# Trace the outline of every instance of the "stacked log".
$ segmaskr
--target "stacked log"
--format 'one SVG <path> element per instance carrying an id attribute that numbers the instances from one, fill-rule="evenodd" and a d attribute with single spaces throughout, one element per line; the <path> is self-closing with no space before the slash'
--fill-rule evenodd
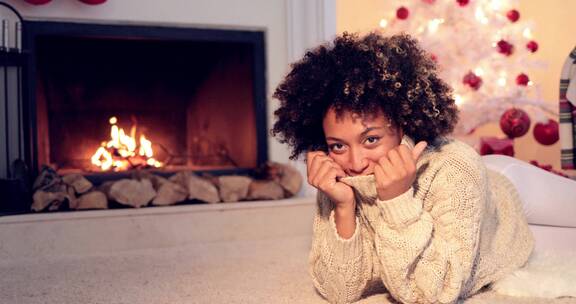
<path id="1" fill-rule="evenodd" d="M 109 208 L 112 201 L 126 207 L 139 208 L 149 206 L 165 206 L 188 202 L 195 202 L 212 204 L 226 202 L 235 202 L 251 200 L 276 200 L 290 197 L 297 194 L 302 185 L 302 178 L 299 172 L 290 166 L 277 163 L 268 163 L 262 170 L 265 174 L 259 178 L 236 175 L 227 175 L 215 177 L 200 176 L 190 171 L 181 171 L 167 178 L 145 171 L 136 171 L 131 177 L 113 181 L 107 181 L 95 187 L 87 178 L 80 174 L 70 174 L 60 177 L 56 171 L 46 166 L 41 171 L 33 186 L 34 194 L 31 209 L 37 212 L 41 211 L 103 209 Z"/>

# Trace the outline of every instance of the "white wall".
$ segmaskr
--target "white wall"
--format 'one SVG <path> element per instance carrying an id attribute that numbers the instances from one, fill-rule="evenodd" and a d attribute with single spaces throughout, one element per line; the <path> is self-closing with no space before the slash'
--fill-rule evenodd
<path id="1" fill-rule="evenodd" d="M 8 0 L 7 3 L 13 6 L 27 19 L 31 19 L 104 23 L 158 24 L 173 26 L 264 30 L 266 39 L 266 49 L 268 112 L 268 130 L 273 123 L 273 112 L 277 105 L 276 101 L 271 98 L 274 89 L 288 70 L 288 64 L 301 56 L 305 49 L 315 46 L 320 42 L 331 38 L 336 32 L 336 7 L 335 0 L 168 0 L 110 0 L 103 4 L 94 6 L 84 4 L 77 0 L 55 0 L 45 5 L 35 6 L 21 0 Z M 287 147 L 279 144 L 274 138 L 268 138 L 270 160 L 281 162 L 288 162 L 289 151 Z M 303 164 L 290 162 L 305 174 Z M 310 193 L 309 188 L 303 192 Z"/>

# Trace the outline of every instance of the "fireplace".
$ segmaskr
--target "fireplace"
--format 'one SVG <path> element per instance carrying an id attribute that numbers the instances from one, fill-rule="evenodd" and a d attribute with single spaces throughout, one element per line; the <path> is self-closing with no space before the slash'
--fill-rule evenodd
<path id="1" fill-rule="evenodd" d="M 49 165 L 62 174 L 77 172 L 96 180 L 120 177 L 131 169 L 150 168 L 169 173 L 184 170 L 235 173 L 256 168 L 267 161 L 265 93 L 264 36 L 262 32 L 248 31 L 67 23 L 51 22 L 26 22 L 24 26 L 24 48 L 30 51 L 27 83 L 29 107 L 31 111 L 29 164 L 35 173 L 44 165 Z M 132 157 L 121 157 L 128 153 L 112 143 L 114 130 L 121 130 L 133 145 Z M 148 144 L 153 156 L 140 153 Z M 146 143 L 140 142 L 143 135 Z"/>
<path id="2" fill-rule="evenodd" d="M 92 24 L 65 22 L 23 21 L 22 52 L 13 55 L 22 72 L 21 82 L 13 86 L 23 98 L 8 100 L 8 105 L 18 110 L 20 119 L 9 125 L 5 138 L 18 140 L 18 152 L 0 156 L 9 160 L 11 166 L 10 179 L 0 179 L 0 189 L 12 201 L 11 205 L 0 204 L 0 212 L 25 212 L 32 211 L 113 208 L 115 203 L 135 207 L 195 202 L 226 202 L 255 199 L 282 198 L 297 191 L 292 181 L 252 180 L 275 177 L 264 172 L 281 172 L 268 165 L 266 110 L 266 78 L 264 33 L 260 31 L 155 26 Z"/>

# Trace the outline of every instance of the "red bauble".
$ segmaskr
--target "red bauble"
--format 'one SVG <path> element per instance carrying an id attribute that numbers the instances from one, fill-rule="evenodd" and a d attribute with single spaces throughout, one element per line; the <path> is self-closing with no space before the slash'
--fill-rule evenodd
<path id="1" fill-rule="evenodd" d="M 531 41 L 530 41 L 526 44 L 526 48 L 530 50 L 533 53 L 537 51 L 539 46 L 537 42 L 533 40 Z"/>
<path id="2" fill-rule="evenodd" d="M 28 3 L 35 5 L 41 5 L 46 4 L 52 1 L 53 0 L 24 0 Z"/>
<path id="3" fill-rule="evenodd" d="M 520 13 L 517 10 L 513 9 L 511 10 L 509 10 L 506 15 L 508 19 L 512 22 L 514 22 L 518 21 L 520 17 Z"/>
<path id="4" fill-rule="evenodd" d="M 504 40 L 500 40 L 497 44 L 498 52 L 507 56 L 509 56 L 513 53 L 514 49 L 514 46 L 508 42 Z"/>
<path id="5" fill-rule="evenodd" d="M 457 0 L 457 3 L 461 6 L 463 7 L 469 4 L 469 0 Z"/>
<path id="6" fill-rule="evenodd" d="M 468 72 L 463 78 L 463 83 L 470 86 L 472 89 L 477 90 L 481 87 L 482 83 L 482 78 L 478 76 L 472 72 Z"/>
<path id="7" fill-rule="evenodd" d="M 78 0 L 86 4 L 93 5 L 98 5 L 103 3 L 107 1 L 108 0 Z"/>
<path id="8" fill-rule="evenodd" d="M 396 12 L 396 15 L 398 19 L 404 20 L 408 18 L 410 13 L 410 12 L 407 7 L 401 6 L 403 7 L 398 8 Z"/>
<path id="9" fill-rule="evenodd" d="M 545 123 L 538 122 L 535 126 L 533 130 L 533 134 L 535 138 L 540 144 L 545 145 L 551 145 L 555 143 L 559 140 L 559 124 L 555 121 L 550 119 Z"/>
<path id="10" fill-rule="evenodd" d="M 438 62 L 438 59 L 436 55 L 435 54 L 431 54 L 430 56 L 431 58 L 434 62 Z"/>
<path id="11" fill-rule="evenodd" d="M 481 137 L 481 144 L 479 153 L 482 155 L 496 154 L 507 155 L 513 157 L 515 153 L 513 144 L 513 140 L 508 138 L 504 138 L 502 139 L 494 137 Z"/>
<path id="12" fill-rule="evenodd" d="M 530 80 L 528 76 L 526 74 L 522 73 L 516 77 L 516 81 L 517 85 L 523 86 L 527 86 Z"/>
<path id="13" fill-rule="evenodd" d="M 500 120 L 500 127 L 503 132 L 510 138 L 514 138 L 523 136 L 528 132 L 530 125 L 530 119 L 526 112 L 520 109 L 516 108 L 511 108 L 503 113 Z"/>

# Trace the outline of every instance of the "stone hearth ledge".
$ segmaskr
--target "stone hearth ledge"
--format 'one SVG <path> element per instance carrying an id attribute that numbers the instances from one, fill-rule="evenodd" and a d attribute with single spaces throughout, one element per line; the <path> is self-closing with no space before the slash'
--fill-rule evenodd
<path id="1" fill-rule="evenodd" d="M 172 247 L 219 241 L 246 240 L 256 240 L 283 237 L 310 236 L 312 232 L 312 224 L 315 208 L 315 197 L 299 197 L 272 201 L 248 201 L 229 203 L 182 205 L 133 209 L 112 209 L 15 215 L 0 217 L 0 260 L 44 259 L 52 257 L 71 256 L 87 256 L 95 254 L 112 254 L 125 251 Z"/>

